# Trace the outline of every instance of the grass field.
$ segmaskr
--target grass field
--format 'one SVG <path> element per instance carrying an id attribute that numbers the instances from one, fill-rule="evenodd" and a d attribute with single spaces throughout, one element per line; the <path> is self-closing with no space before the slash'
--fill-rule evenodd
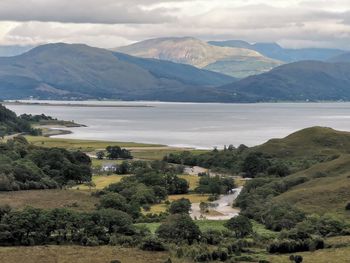
<path id="1" fill-rule="evenodd" d="M 102 175 L 94 175 L 92 178 L 92 182 L 94 182 L 96 186 L 92 189 L 95 189 L 100 190 L 111 184 L 120 182 L 123 177 L 125 177 L 126 176 L 116 175 L 108 175 L 110 176 Z M 72 188 L 75 189 L 79 188 L 79 190 L 87 190 L 91 189 L 87 186 L 85 185 L 80 185 Z"/>
<path id="2" fill-rule="evenodd" d="M 80 150 L 86 152 L 91 152 L 98 149 L 104 149 L 110 145 L 116 145 L 127 148 L 132 147 L 162 147 L 162 145 L 150 144 L 137 143 L 131 142 L 119 142 L 105 141 L 83 140 L 74 139 L 58 138 L 54 138 L 39 136 L 26 136 L 27 140 L 31 143 L 38 146 L 51 147 L 59 147 L 71 150 Z"/>
<path id="3" fill-rule="evenodd" d="M 69 208 L 78 211 L 91 211 L 95 209 L 95 204 L 99 203 L 98 202 L 98 198 L 92 197 L 90 192 L 86 191 L 70 190 L 31 190 L 27 191 L 0 192 L 0 205 L 4 205 L 8 204 L 15 209 L 22 209 L 27 206 L 31 206 L 37 208 L 47 209 L 58 208 Z"/>
<path id="4" fill-rule="evenodd" d="M 308 263 L 349 263 L 350 261 L 350 247 L 342 247 L 344 248 L 318 250 L 314 252 L 305 252 L 295 253 L 302 256 L 303 258 L 303 262 Z M 272 263 L 290 263 L 292 262 L 288 259 L 290 255 L 278 255 L 274 256 L 269 255 L 271 256 L 267 256 L 268 260 Z"/>
<path id="5" fill-rule="evenodd" d="M 183 195 L 169 195 L 168 199 L 171 201 L 177 200 L 183 198 L 189 199 L 191 203 L 197 203 L 209 201 L 208 200 L 209 195 L 205 194 L 185 194 Z"/>
<path id="6" fill-rule="evenodd" d="M 7 263 L 19 263 L 23 262 L 30 263 L 72 263 L 70 262 L 79 263 L 108 263 L 114 260 L 118 260 L 124 263 L 164 263 L 170 256 L 164 252 L 147 252 L 136 249 L 118 247 L 108 246 L 91 247 L 73 246 L 37 246 L 35 247 L 0 247 L 0 262 Z"/>

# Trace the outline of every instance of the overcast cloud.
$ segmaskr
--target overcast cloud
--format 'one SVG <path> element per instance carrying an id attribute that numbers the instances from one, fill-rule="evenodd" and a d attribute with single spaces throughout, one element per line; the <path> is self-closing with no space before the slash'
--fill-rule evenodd
<path id="1" fill-rule="evenodd" d="M 33 45 L 52 42 L 86 43 L 90 45 L 109 48 L 127 44 L 149 38 L 171 36 L 192 36 L 207 40 L 241 39 L 253 42 L 259 41 L 270 42 L 275 41 L 287 47 L 332 47 L 350 49 L 350 0 L 225 0 L 125 0 L 0 0 L 0 45 L 7 45 L 17 44 L 24 45 L 29 44 Z"/>

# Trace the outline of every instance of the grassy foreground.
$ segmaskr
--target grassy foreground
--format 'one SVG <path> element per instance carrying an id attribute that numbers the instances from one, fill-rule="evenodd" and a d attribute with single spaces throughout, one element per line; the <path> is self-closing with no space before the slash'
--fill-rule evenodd
<path id="1" fill-rule="evenodd" d="M 92 247 L 72 246 L 38 246 L 34 247 L 0 247 L 0 262 L 13 263 L 25 262 L 28 263 L 72 263 L 70 262 L 79 263 L 108 263 L 114 260 L 118 260 L 124 263 L 148 263 L 146 262 L 162 263 L 166 261 L 169 257 L 167 253 L 159 252 L 147 252 L 136 249 L 107 246 Z"/>

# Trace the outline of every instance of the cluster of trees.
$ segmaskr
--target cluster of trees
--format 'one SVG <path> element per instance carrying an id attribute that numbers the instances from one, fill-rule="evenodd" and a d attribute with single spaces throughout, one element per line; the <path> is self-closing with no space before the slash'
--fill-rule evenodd
<path id="1" fill-rule="evenodd" d="M 61 187 L 68 184 L 77 184 L 91 181 L 91 160 L 87 155 L 79 151 L 70 152 L 66 150 L 58 148 L 44 148 L 31 145 L 27 141 L 23 136 L 18 136 L 4 143 L 0 143 L 0 191 L 24 190 L 33 189 L 45 189 Z"/>
<path id="2" fill-rule="evenodd" d="M 133 217 L 137 217 L 139 215 L 141 207 L 148 209 L 150 205 L 159 203 L 167 198 L 168 195 L 175 194 L 186 194 L 189 190 L 189 185 L 187 181 L 181 178 L 176 175 L 177 169 L 175 167 L 163 162 L 148 162 L 136 161 L 128 164 L 128 173 L 134 174 L 131 176 L 125 176 L 120 182 L 112 184 L 107 187 L 100 193 L 102 200 L 107 199 L 114 199 L 118 204 L 114 203 L 112 206 L 103 204 L 103 207 L 108 208 L 116 208 L 120 209 L 119 205 L 127 203 L 130 208 L 123 208 L 122 211 L 126 211 L 130 210 L 134 211 Z"/>
<path id="3" fill-rule="evenodd" d="M 277 177 L 284 177 L 290 174 L 288 166 L 281 161 L 270 157 L 260 152 L 249 151 L 247 146 L 242 145 L 236 149 L 232 145 L 220 151 L 215 148 L 213 151 L 201 154 L 193 154 L 188 151 L 177 153 L 172 153 L 164 157 L 164 161 L 171 163 L 194 166 L 199 166 L 225 172 L 238 174 L 242 173 L 246 177 L 254 178 L 254 177 L 270 175 Z"/>
<path id="4" fill-rule="evenodd" d="M 97 158 L 100 159 L 104 159 L 105 157 L 111 160 L 124 159 L 131 159 L 133 158 L 131 154 L 131 152 L 126 149 L 122 148 L 119 146 L 107 146 L 106 148 L 106 152 L 104 151 L 98 151 L 96 154 Z"/>
<path id="5" fill-rule="evenodd" d="M 53 121 L 58 119 L 48 116 L 44 114 L 37 115 L 27 114 L 23 114 L 19 116 L 19 118 L 28 122 L 34 122 L 49 121 Z"/>
<path id="6" fill-rule="evenodd" d="M 226 194 L 231 190 L 235 188 L 234 180 L 232 178 L 228 177 L 223 177 L 219 176 L 211 177 L 208 175 L 203 175 L 205 176 L 201 176 L 199 182 L 198 187 L 194 190 L 198 193 L 205 194 L 219 195 L 222 194 Z"/>
<path id="7" fill-rule="evenodd" d="M 5 137 L 3 136 L 18 133 L 27 133 L 33 135 L 39 135 L 41 134 L 41 130 L 32 128 L 30 123 L 28 120 L 17 117 L 17 115 L 2 105 L 0 103 L 0 137 Z"/>

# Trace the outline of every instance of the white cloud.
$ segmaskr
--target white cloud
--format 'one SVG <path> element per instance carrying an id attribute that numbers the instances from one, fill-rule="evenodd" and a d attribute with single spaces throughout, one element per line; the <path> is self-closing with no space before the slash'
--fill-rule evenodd
<path id="1" fill-rule="evenodd" d="M 275 41 L 290 47 L 318 46 L 335 47 L 350 49 L 350 0 L 214 0 L 117 0 L 28 0 L 24 2 L 20 0 L 0 0 L 0 34 L 0 44 L 38 44 L 50 42 L 82 42 L 90 45 L 104 47 L 114 47 L 149 38 L 171 36 L 194 36 L 205 40 L 222 39 L 243 39 L 251 42 L 258 41 Z"/>

